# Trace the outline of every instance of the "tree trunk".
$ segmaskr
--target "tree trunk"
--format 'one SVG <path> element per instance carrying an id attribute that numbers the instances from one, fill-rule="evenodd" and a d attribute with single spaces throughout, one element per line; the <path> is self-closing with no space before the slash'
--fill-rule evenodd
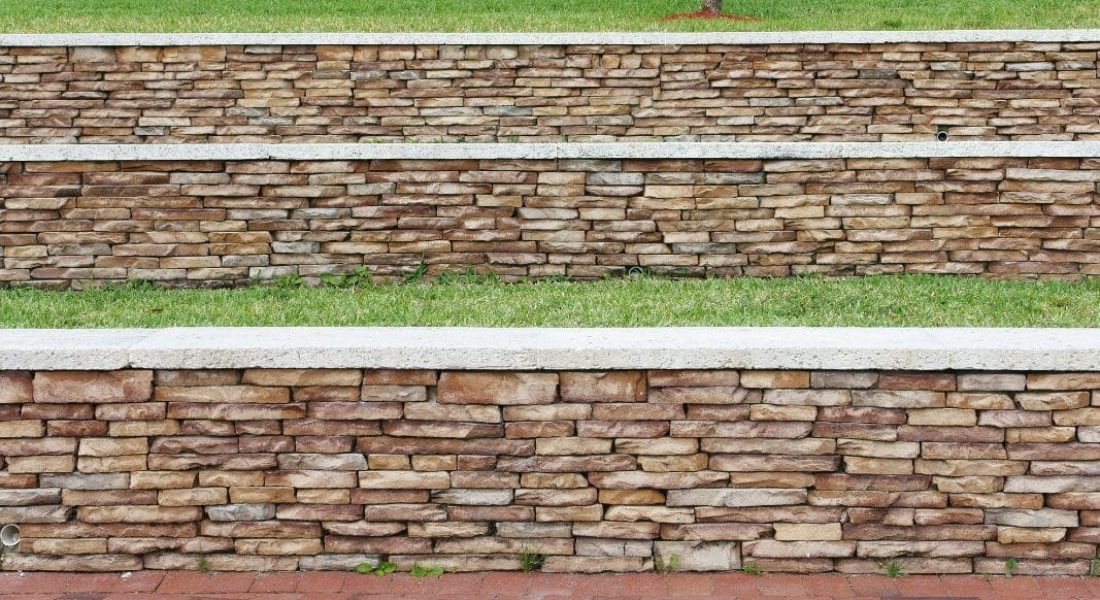
<path id="1" fill-rule="evenodd" d="M 723 0 L 703 0 L 702 11 L 704 13 L 714 15 L 720 14 L 722 11 Z"/>

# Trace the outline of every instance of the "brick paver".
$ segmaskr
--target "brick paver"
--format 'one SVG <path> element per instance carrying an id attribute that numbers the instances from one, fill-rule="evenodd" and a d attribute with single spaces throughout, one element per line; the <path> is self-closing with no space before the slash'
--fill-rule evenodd
<path id="1" fill-rule="evenodd" d="M 891 580 L 881 576 L 698 574 L 693 573 L 593 575 L 495 573 L 447 574 L 440 578 L 417 579 L 406 575 L 379 577 L 349 573 L 223 573 L 144 572 L 127 574 L 0 573 L 0 598 L 15 600 L 376 600 L 388 599 L 429 600 L 483 599 L 488 600 L 651 600 L 679 599 L 774 600 L 1100 600 L 1100 578 L 1064 578 L 957 576 L 914 576 Z"/>

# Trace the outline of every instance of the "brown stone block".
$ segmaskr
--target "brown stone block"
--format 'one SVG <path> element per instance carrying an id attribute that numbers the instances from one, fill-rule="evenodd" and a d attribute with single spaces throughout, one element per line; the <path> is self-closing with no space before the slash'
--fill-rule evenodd
<path id="1" fill-rule="evenodd" d="M 853 405 L 889 408 L 937 408 L 945 406 L 945 396 L 942 392 L 919 390 L 884 390 L 852 390 Z"/>
<path id="2" fill-rule="evenodd" d="M 684 406 L 675 404 L 656 404 L 628 402 L 630 403 L 602 403 L 594 404 L 592 408 L 592 419 L 599 420 L 681 420 L 686 418 Z"/>
<path id="3" fill-rule="evenodd" d="M 481 438 L 500 438 L 504 430 L 500 424 L 484 423 L 467 423 L 448 421 L 388 421 L 382 424 L 383 434 L 401 437 L 448 438 L 460 438 L 464 439 Z"/>
<path id="4" fill-rule="evenodd" d="M 94 524 L 109 523 L 143 523 L 162 524 L 196 522 L 201 519 L 201 509 L 197 507 L 122 506 L 87 506 L 78 508 L 77 519 L 82 522 Z"/>
<path id="5" fill-rule="evenodd" d="M 814 475 L 816 489 L 826 491 L 892 491 L 896 492 L 911 491 L 921 491 L 929 489 L 931 478 L 925 475 L 893 474 L 870 475 L 832 473 Z"/>
<path id="6" fill-rule="evenodd" d="M 558 437 L 570 436 L 575 433 L 573 422 L 558 422 L 534 421 L 532 422 L 513 422 L 504 424 L 504 431 L 505 437 L 512 439 Z"/>
<path id="7" fill-rule="evenodd" d="M 92 572 L 96 573 L 111 572 L 129 572 L 143 569 L 141 557 L 98 554 L 71 556 L 49 556 L 14 553 L 5 559 L 10 568 L 22 571 L 49 571 L 66 573 L 81 572 Z"/>
<path id="8" fill-rule="evenodd" d="M 149 455 L 148 460 L 148 468 L 156 470 L 184 470 L 200 468 L 219 468 L 233 470 L 273 469 L 277 466 L 276 457 L 272 454 L 243 454 L 218 455 L 179 454 L 173 455 Z"/>
<path id="9" fill-rule="evenodd" d="M 1015 406 L 1012 399 L 1008 394 L 984 393 L 949 393 L 947 396 L 947 406 L 957 408 L 981 409 L 1004 410 L 1012 410 Z"/>
<path id="10" fill-rule="evenodd" d="M 146 438 L 85 438 L 80 441 L 78 456 L 107 457 L 130 455 L 143 455 L 148 453 L 149 447 Z"/>
<path id="11" fill-rule="evenodd" d="M 686 489 L 710 487 L 725 483 L 730 479 L 728 473 L 709 471 L 658 473 L 650 473 L 634 471 L 621 471 L 619 472 L 596 472 L 589 474 L 588 478 L 591 484 L 601 489 L 623 490 L 640 489 Z"/>
<path id="12" fill-rule="evenodd" d="M 718 422 L 696 421 L 675 421 L 670 424 L 670 430 L 668 434 L 672 437 L 689 437 L 766 438 L 789 438 L 793 439 L 807 437 L 813 427 L 810 423 L 796 422 Z"/>
<path id="13" fill-rule="evenodd" d="M 76 402 L 81 403 L 130 402 L 142 402 L 150 399 L 152 391 L 152 371 L 120 371 L 102 372 L 80 371 L 44 371 L 36 373 L 33 384 L 35 402 L 56 403 Z"/>
<path id="14" fill-rule="evenodd" d="M 640 371 L 616 371 L 614 372 L 564 372 L 560 374 L 561 397 L 563 401 L 634 402 L 643 402 L 646 398 L 646 379 Z"/>
<path id="15" fill-rule="evenodd" d="M 362 379 L 361 371 L 354 369 L 249 369 L 244 371 L 242 383 L 261 386 L 358 386 Z"/>
<path id="16" fill-rule="evenodd" d="M 408 455 L 421 454 L 456 454 L 480 456 L 496 456 L 500 455 L 517 456 L 532 456 L 535 452 L 535 440 L 477 439 L 466 440 L 455 439 L 399 438 L 373 435 L 368 437 L 359 437 L 356 446 L 356 450 L 369 454 L 387 453 Z"/>
<path id="17" fill-rule="evenodd" d="M 324 537 L 324 549 L 326 553 L 353 553 L 386 554 L 404 553 L 411 554 L 427 554 L 432 552 L 432 540 L 428 538 L 413 538 L 396 537 L 376 538 L 329 535 Z"/>
<path id="18" fill-rule="evenodd" d="M 40 420 L 18 420 L 14 421 L 0 421 L 0 438 L 34 438 L 44 436 L 46 431 L 44 422 Z"/>
<path id="19" fill-rule="evenodd" d="M 686 405 L 687 421 L 743 421 L 748 420 L 751 410 L 749 404 L 724 404 L 720 405 L 712 404 L 703 404 L 699 405 Z M 752 391 L 746 398 L 745 402 L 752 403 L 760 401 L 760 391 Z"/>
<path id="20" fill-rule="evenodd" d="M 461 405 L 441 404 L 430 402 L 415 402 L 404 405 L 403 415 L 381 418 L 398 418 L 402 416 L 406 419 L 417 420 L 442 421 L 460 421 L 484 423 L 498 423 L 502 421 L 500 407 L 488 405 Z"/>
<path id="21" fill-rule="evenodd" d="M 0 454 L 7 457 L 18 456 L 59 455 L 67 455 L 72 454 L 76 451 L 77 440 L 69 438 L 48 438 L 21 439 L 17 438 L 0 440 Z"/>
<path id="22" fill-rule="evenodd" d="M 1027 386 L 1028 390 L 1090 390 L 1100 389 L 1100 373 L 1059 373 L 1055 374 L 1028 374 L 1027 379 Z"/>
<path id="23" fill-rule="evenodd" d="M 264 481 L 264 486 L 304 488 L 353 488 L 358 485 L 357 472 L 347 471 L 319 470 L 281 470 L 279 471 L 265 474 Z M 387 475 L 397 475 L 395 472 Z M 405 475 L 415 475 L 410 472 Z M 427 476 L 432 474 L 422 474 Z"/>
<path id="24" fill-rule="evenodd" d="M 907 411 L 908 417 L 908 424 L 912 426 L 952 426 L 965 427 L 977 425 L 977 415 L 976 411 L 968 409 L 944 408 L 931 408 L 925 409 L 915 408 Z"/>
<path id="25" fill-rule="evenodd" d="M 503 471 L 518 472 L 566 473 L 573 472 L 618 471 L 626 471 L 637 468 L 636 460 L 633 456 L 607 454 L 609 455 L 577 456 L 537 456 L 522 458 L 501 457 L 497 462 L 497 469 Z"/>
<path id="26" fill-rule="evenodd" d="M 570 555 L 573 551 L 573 539 L 553 538 L 523 539 L 482 536 L 473 538 L 438 540 L 435 545 L 435 552 L 446 554 L 517 554 L 523 551 L 524 546 L 528 547 L 530 552 L 551 555 Z"/>
<path id="27" fill-rule="evenodd" d="M 876 425 L 860 423 L 832 423 L 819 421 L 813 424 L 811 435 L 815 438 L 845 438 L 884 441 L 892 441 L 897 439 L 898 429 L 897 425 Z"/>
<path id="28" fill-rule="evenodd" d="M 28 403 L 33 401 L 32 380 L 30 373 L 13 371 L 2 371 L 0 374 L 0 405 L 5 404 L 19 404 Z"/>
<path id="29" fill-rule="evenodd" d="M 654 370 L 648 372 L 648 382 L 651 387 L 737 387 L 740 378 L 737 371 L 714 370 L 700 371 L 670 370 Z"/>
<path id="30" fill-rule="evenodd" d="M 204 402 L 234 404 L 245 403 L 286 403 L 290 401 L 290 391 L 285 388 L 271 388 L 244 385 L 240 386 L 197 386 L 176 388 L 164 386 L 158 386 L 155 391 L 155 399 L 162 402 Z"/>
<path id="31" fill-rule="evenodd" d="M 906 425 L 897 428 L 897 439 L 901 441 L 942 442 L 1003 442 L 1006 432 L 1002 429 L 989 427 L 937 426 L 918 426 Z"/>
<path id="32" fill-rule="evenodd" d="M 808 388 L 810 384 L 810 373 L 802 371 L 755 371 L 747 370 L 741 372 L 741 386 L 749 388 L 767 388 L 771 389 L 780 388 Z"/>
<path id="33" fill-rule="evenodd" d="M 712 455 L 710 461 L 710 468 L 719 471 L 743 472 L 764 471 L 820 472 L 836 471 L 839 467 L 840 458 L 835 456 L 794 456 L 772 455 Z"/>
<path id="34" fill-rule="evenodd" d="M 928 491 L 900 492 L 866 491 L 812 491 L 809 497 L 809 503 L 814 506 L 843 506 L 892 507 L 937 508 L 947 506 L 947 496 L 938 492 Z"/>
<path id="35" fill-rule="evenodd" d="M 437 381 L 436 371 L 422 370 L 375 370 L 367 369 L 363 375 L 363 385 L 370 385 L 428 386 L 435 385 Z"/>
<path id="36" fill-rule="evenodd" d="M 490 521 L 497 522 L 497 535 L 506 536 L 506 529 L 503 525 L 510 522 L 532 522 L 535 517 L 535 508 L 528 506 L 448 506 L 447 510 L 448 520 L 455 521 Z"/>
<path id="37" fill-rule="evenodd" d="M 557 396 L 558 375 L 542 373 L 498 373 L 476 372 L 444 372 L 440 377 L 438 385 L 439 401 L 444 403 L 518 405 L 553 403 Z"/>
<path id="38" fill-rule="evenodd" d="M 162 506 L 197 506 L 226 504 L 228 500 L 228 495 L 225 488 L 194 488 L 190 489 L 173 489 L 160 491 L 156 502 Z"/>
<path id="39" fill-rule="evenodd" d="M 284 504 L 277 507 L 275 517 L 279 520 L 302 521 L 355 521 L 362 518 L 363 512 L 361 507 L 348 504 Z"/>
<path id="40" fill-rule="evenodd" d="M 117 554 L 134 554 L 138 555 L 162 552 L 202 553 L 223 552 L 230 552 L 233 548 L 233 541 L 229 539 L 204 537 L 174 538 L 136 537 L 132 538 L 110 538 L 107 542 L 108 551 Z"/>
<path id="41" fill-rule="evenodd" d="M 67 473 L 76 470 L 75 458 L 71 456 L 35 456 L 17 457 L 13 456 L 6 459 L 8 472 L 13 474 L 28 473 Z"/>
<path id="42" fill-rule="evenodd" d="M 240 383 L 240 372 L 235 370 L 156 370 L 155 375 L 155 385 L 173 387 L 208 386 L 235 385 Z"/>
<path id="43" fill-rule="evenodd" d="M 867 407 L 832 406 L 824 406 L 819 410 L 818 421 L 841 422 L 900 425 L 906 423 L 906 411 L 899 409 Z"/>
<path id="44" fill-rule="evenodd" d="M 95 406 L 95 418 L 100 420 L 113 421 L 159 421 L 165 419 L 166 409 L 164 403 L 149 402 L 145 403 L 105 404 Z"/>
<path id="45" fill-rule="evenodd" d="M 614 490 L 600 489 L 598 498 L 600 503 L 610 505 L 644 505 L 663 504 L 665 500 L 665 494 L 656 490 Z"/>
<path id="46" fill-rule="evenodd" d="M 294 487 L 242 487 L 228 487 L 229 500 L 227 501 L 235 504 L 242 503 L 262 504 L 267 503 L 291 503 L 295 501 Z"/>
<path id="47" fill-rule="evenodd" d="M 856 551 L 856 542 L 846 541 L 810 541 L 786 542 L 771 540 L 748 541 L 742 546 L 745 557 L 762 558 L 808 558 L 823 557 L 834 558 L 854 556 Z"/>

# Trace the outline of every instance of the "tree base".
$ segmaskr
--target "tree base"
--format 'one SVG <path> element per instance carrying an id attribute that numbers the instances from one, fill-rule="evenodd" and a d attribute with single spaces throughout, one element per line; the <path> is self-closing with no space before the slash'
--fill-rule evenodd
<path id="1" fill-rule="evenodd" d="M 681 13 L 672 14 L 659 19 L 663 22 L 667 22 L 683 20 L 725 20 L 741 22 L 758 22 L 760 19 L 753 17 L 720 13 L 715 13 L 704 11 L 695 11 L 697 12 Z"/>

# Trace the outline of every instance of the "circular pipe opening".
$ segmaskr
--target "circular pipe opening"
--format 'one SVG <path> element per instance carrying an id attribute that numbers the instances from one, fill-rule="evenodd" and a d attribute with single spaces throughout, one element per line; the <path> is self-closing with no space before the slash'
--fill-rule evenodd
<path id="1" fill-rule="evenodd" d="M 941 142 L 947 141 L 949 135 L 947 131 L 941 130 L 936 133 L 936 139 Z"/>
<path id="2" fill-rule="evenodd" d="M 15 547 L 21 542 L 21 535 L 19 527 L 16 525 L 9 524 L 0 528 L 0 543 L 5 547 Z"/>

